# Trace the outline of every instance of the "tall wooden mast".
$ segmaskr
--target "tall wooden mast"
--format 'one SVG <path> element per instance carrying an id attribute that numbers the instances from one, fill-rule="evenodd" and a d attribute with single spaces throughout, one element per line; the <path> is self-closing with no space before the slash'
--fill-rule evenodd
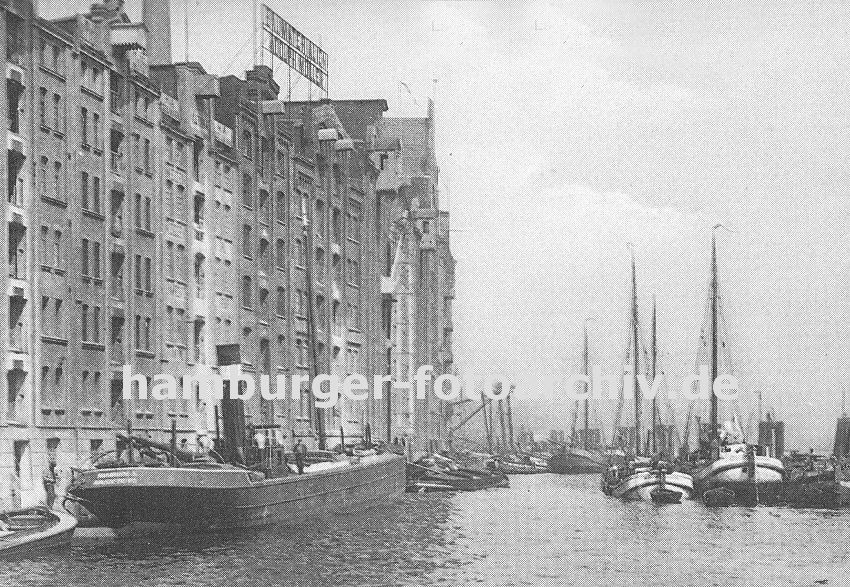
<path id="1" fill-rule="evenodd" d="M 718 289 L 716 243 L 715 231 L 720 225 L 713 226 L 712 233 L 711 282 L 711 350 L 710 383 L 712 387 L 710 395 L 710 441 L 713 460 L 719 458 L 718 411 L 717 397 L 713 392 L 713 385 L 718 373 L 718 339 L 717 335 L 718 323 Z"/>
<path id="2" fill-rule="evenodd" d="M 511 396 L 515 387 L 512 383 L 510 387 L 510 392 L 505 399 L 507 420 L 509 437 L 509 446 L 512 450 L 516 450 L 516 438 L 514 432 L 513 420 L 512 415 Z"/>
<path id="3" fill-rule="evenodd" d="M 635 428 L 635 455 L 641 455 L 641 399 L 639 391 L 637 378 L 638 374 L 639 361 L 638 357 L 639 353 L 638 310 L 636 279 L 636 268 L 633 247 L 631 253 L 632 283 L 632 329 L 633 371 L 632 375 L 633 379 L 634 406 Z"/>
<path id="4" fill-rule="evenodd" d="M 656 299 L 653 295 L 652 321 L 651 334 L 652 353 L 651 358 L 651 385 L 654 385 L 656 379 L 657 365 L 657 322 Z M 651 435 L 653 456 L 658 450 L 657 433 L 658 411 L 657 398 L 654 394 L 652 401 L 652 420 Z"/>
<path id="5" fill-rule="evenodd" d="M 590 399 L 589 395 L 590 389 L 590 384 L 586 383 L 586 390 L 588 397 L 585 398 L 584 405 L 584 442 L 583 444 L 584 450 L 589 450 L 589 409 Z M 583 350 L 583 357 L 584 375 L 589 377 L 589 356 L 587 323 L 585 320 L 584 327 Z"/>

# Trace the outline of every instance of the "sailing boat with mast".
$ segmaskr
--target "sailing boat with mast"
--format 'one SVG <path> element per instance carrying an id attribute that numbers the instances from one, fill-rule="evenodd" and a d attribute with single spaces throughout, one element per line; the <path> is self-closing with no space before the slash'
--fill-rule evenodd
<path id="1" fill-rule="evenodd" d="M 602 474 L 602 489 L 607 494 L 627 500 L 655 501 L 668 503 L 678 501 L 682 498 L 690 498 L 693 492 L 693 481 L 690 475 L 677 470 L 670 464 L 657 457 L 651 459 L 643 454 L 641 415 L 643 399 L 638 384 L 638 374 L 641 367 L 639 360 L 641 348 L 634 253 L 632 249 L 631 265 L 632 273 L 632 299 L 630 332 L 631 370 L 634 399 L 633 407 L 634 421 L 634 441 L 627 455 L 625 465 L 612 465 Z M 653 404 L 653 427 L 654 429 L 658 404 Z M 653 363 L 655 363 L 655 351 L 653 351 Z"/>
<path id="2" fill-rule="evenodd" d="M 721 438 L 720 431 L 718 397 L 710 393 L 710 411 L 707 435 L 700 434 L 699 464 L 693 469 L 697 489 L 705 500 L 707 492 L 716 491 L 734 495 L 735 499 L 750 502 L 769 502 L 776 499 L 781 490 L 785 472 L 781 460 L 768 456 L 764 447 L 746 443 L 739 429 L 740 439 L 733 438 L 735 430 Z M 716 229 L 723 226 L 718 224 L 712 228 L 711 275 L 709 298 L 710 360 L 710 382 L 715 382 L 719 374 L 719 323 L 721 319 L 716 242 Z M 713 492 L 707 498 L 714 499 Z"/>
<path id="3" fill-rule="evenodd" d="M 576 402 L 576 410 L 573 415 L 573 424 L 570 445 L 564 445 L 562 450 L 553 454 L 548 461 L 549 472 L 565 474 L 599 473 L 605 470 L 606 464 L 606 458 L 599 448 L 602 446 L 600 428 L 590 428 L 589 419 L 591 389 L 589 370 L 589 352 L 587 319 L 584 323 L 583 352 L 583 373 L 587 377 L 586 390 L 586 398 L 583 403 L 583 431 L 576 430 L 576 423 L 579 401 Z"/>

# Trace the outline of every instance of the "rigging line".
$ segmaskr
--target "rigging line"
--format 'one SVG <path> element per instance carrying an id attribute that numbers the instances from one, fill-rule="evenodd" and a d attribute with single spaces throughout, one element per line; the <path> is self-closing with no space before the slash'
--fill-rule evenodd
<path id="1" fill-rule="evenodd" d="M 230 73 L 233 66 L 240 55 L 247 47 L 251 42 L 250 37 L 236 53 L 228 64 L 224 69 L 224 73 L 221 75 L 226 75 Z"/>
<path id="2" fill-rule="evenodd" d="M 619 385 L 618 404 L 615 414 L 614 427 L 613 432 L 615 436 L 618 434 L 617 430 L 619 427 L 622 420 L 623 410 L 625 401 L 624 394 L 624 382 L 623 378 L 620 378 Z M 625 346 L 625 356 L 622 362 L 624 365 L 629 363 L 631 355 L 630 353 L 632 345 L 632 337 L 629 333 Z"/>

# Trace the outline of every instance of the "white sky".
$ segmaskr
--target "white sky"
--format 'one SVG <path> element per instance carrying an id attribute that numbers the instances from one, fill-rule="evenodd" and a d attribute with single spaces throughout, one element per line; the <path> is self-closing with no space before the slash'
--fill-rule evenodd
<path id="1" fill-rule="evenodd" d="M 595 359 L 615 366 L 623 352 L 628 308 L 628 240 L 635 243 L 643 311 L 648 316 L 650 296 L 657 294 L 664 364 L 676 382 L 693 367 L 707 284 L 710 226 L 721 221 L 737 231 L 719 233 L 720 269 L 732 333 L 732 353 L 746 391 L 764 390 L 766 403 L 787 420 L 791 438 L 802 446 L 830 446 L 848 368 L 847 216 L 848 8 L 840 3 L 726 2 L 708 8 L 691 2 L 558 2 L 340 0 L 269 4 L 330 53 L 331 98 L 387 98 L 393 115 L 422 114 L 427 96 L 435 95 L 442 200 L 451 204 L 454 252 L 459 262 L 456 307 L 456 357 L 461 364 L 502 371 L 517 380 L 518 393 L 547 398 L 555 392 L 545 381 L 578 367 L 581 323 L 589 315 Z M 239 73 L 250 65 L 251 3 L 191 0 L 189 55 L 215 73 Z M 183 59 L 183 3 L 173 6 L 174 56 Z M 57 0 L 41 7 L 46 16 L 56 14 Z M 132 17 L 141 11 L 130 3 Z M 401 80 L 412 92 L 400 91 Z"/>

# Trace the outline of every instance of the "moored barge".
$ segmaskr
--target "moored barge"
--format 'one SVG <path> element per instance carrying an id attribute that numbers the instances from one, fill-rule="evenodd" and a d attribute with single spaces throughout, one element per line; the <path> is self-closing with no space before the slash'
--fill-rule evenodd
<path id="1" fill-rule="evenodd" d="M 70 494 L 105 525 L 114 528 L 144 524 L 160 524 L 194 531 L 217 530 L 256 526 L 272 523 L 296 523 L 385 502 L 401 494 L 405 488 L 405 460 L 397 455 L 385 453 L 344 461 L 332 462 L 316 471 L 267 478 L 264 474 L 231 464 L 199 463 L 176 467 L 125 466 L 85 470 L 77 473 L 69 489 Z"/>

